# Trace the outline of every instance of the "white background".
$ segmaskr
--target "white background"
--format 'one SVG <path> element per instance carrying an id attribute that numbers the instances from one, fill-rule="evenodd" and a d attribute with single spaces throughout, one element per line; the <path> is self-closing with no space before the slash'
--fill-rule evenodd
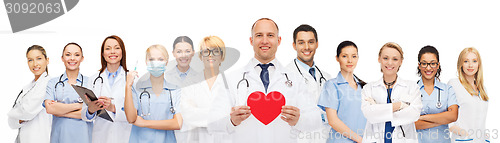
<path id="1" fill-rule="evenodd" d="M 133 68 L 137 59 L 139 59 L 138 71 L 142 74 L 146 71 L 144 57 L 146 48 L 153 44 L 163 44 L 171 53 L 173 40 L 178 36 L 186 35 L 192 38 L 198 51 L 198 43 L 204 36 L 213 35 L 221 37 L 227 46 L 240 50 L 241 57 L 231 71 L 246 64 L 253 55 L 253 51 L 249 41 L 251 26 L 258 18 L 269 17 L 278 24 L 282 41 L 277 54 L 278 61 L 286 65 L 297 55 L 292 46 L 292 34 L 294 29 L 301 24 L 309 24 L 318 30 L 319 47 L 314 60 L 321 70 L 335 76 L 340 68 L 334 58 L 337 45 L 344 40 L 350 40 L 358 44 L 360 57 L 355 74 L 366 82 L 381 79 L 380 66 L 377 61 L 378 51 L 385 42 L 396 42 L 402 46 L 405 58 L 399 74 L 402 78 L 416 81 L 417 55 L 420 48 L 426 45 L 433 45 L 440 51 L 442 70 L 441 81 L 446 83 L 457 76 L 456 65 L 458 55 L 463 48 L 472 46 L 478 49 L 483 60 L 485 83 L 490 99 L 487 123 L 487 129 L 500 129 L 495 109 L 499 109 L 498 86 L 498 56 L 497 52 L 500 45 L 500 23 L 499 18 L 500 10 L 495 2 L 476 1 L 472 2 L 446 1 L 425 1 L 413 2 L 391 1 L 351 1 L 347 2 L 299 1 L 286 1 L 278 2 L 250 0 L 242 1 L 179 1 L 175 2 L 157 1 L 135 1 L 113 0 L 99 1 L 85 0 L 80 2 L 72 10 L 57 19 L 25 31 L 13 34 L 10 29 L 10 24 L 4 7 L 0 5 L 0 55 L 1 65 L 0 76 L 2 96 L 0 103 L 0 140 L 13 141 L 18 132 L 8 127 L 6 115 L 22 87 L 32 80 L 33 76 L 27 67 L 25 54 L 28 47 L 35 44 L 45 47 L 50 59 L 49 70 L 52 77 L 58 76 L 64 72 L 64 66 L 60 58 L 63 46 L 69 42 L 76 42 L 82 45 L 85 59 L 81 66 L 81 73 L 87 76 L 95 74 L 100 67 L 100 47 L 105 37 L 111 35 L 118 35 L 125 41 L 129 69 Z"/>

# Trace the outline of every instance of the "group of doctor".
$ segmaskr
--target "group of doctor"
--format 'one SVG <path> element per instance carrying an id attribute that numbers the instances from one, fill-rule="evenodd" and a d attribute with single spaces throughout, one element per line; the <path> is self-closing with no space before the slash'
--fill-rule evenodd
<path id="1" fill-rule="evenodd" d="M 402 79 L 397 75 L 403 60 L 403 50 L 398 44 L 390 42 L 380 48 L 378 59 L 383 76 L 380 80 L 367 83 L 353 74 L 359 58 L 358 48 L 354 42 L 344 41 L 338 45 L 335 58 L 341 69 L 334 78 L 319 69 L 313 60 L 318 44 L 317 32 L 313 27 L 303 24 L 293 31 L 293 46 L 298 56 L 285 67 L 275 57 L 277 49 L 281 42 L 278 26 L 272 19 L 261 18 L 252 25 L 250 41 L 255 55 L 243 68 L 227 74 L 219 69 L 228 55 L 223 40 L 216 36 L 207 36 L 200 41 L 198 58 L 204 63 L 203 71 L 199 73 L 189 66 L 195 52 L 192 39 L 182 35 L 174 40 L 172 53 L 178 65 L 170 71 L 166 71 L 169 55 L 165 47 L 161 45 L 151 45 L 146 51 L 147 73 L 139 77 L 138 71 L 127 69 L 125 44 L 121 38 L 115 35 L 104 38 L 101 48 L 101 67 L 96 75 L 88 77 L 81 74 L 78 67 L 84 58 L 82 48 L 76 43 L 68 43 L 63 49 L 61 58 L 67 70 L 61 75 L 51 78 L 48 74 L 49 59 L 44 48 L 37 45 L 29 47 L 26 54 L 29 69 L 36 76 L 18 95 L 12 108 L 8 114 L 10 127 L 19 131 L 16 142 L 80 142 L 85 143 L 162 142 L 206 142 L 210 143 L 231 142 L 267 143 L 284 142 L 374 142 L 380 143 L 397 142 L 486 142 L 485 122 L 488 105 L 488 96 L 484 89 L 482 63 L 478 50 L 466 47 L 460 54 L 457 63 L 458 78 L 444 84 L 439 79 L 441 68 L 437 48 L 430 46 L 421 47 L 418 57 L 417 73 L 422 78 L 417 82 Z M 71 85 L 83 86 L 92 90 L 99 98 L 85 104 Z M 107 112 L 113 121 L 98 117 L 102 112 Z M 255 105 L 256 101 L 267 105 L 267 110 Z M 283 104 L 275 108 L 270 108 L 279 103 Z"/>

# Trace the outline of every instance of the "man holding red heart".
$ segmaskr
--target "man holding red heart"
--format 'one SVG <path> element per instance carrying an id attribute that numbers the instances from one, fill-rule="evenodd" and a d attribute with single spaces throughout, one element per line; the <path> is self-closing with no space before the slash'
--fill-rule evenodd
<path id="1" fill-rule="evenodd" d="M 281 65 L 275 57 L 277 49 L 281 41 L 277 24 L 273 20 L 266 18 L 261 18 L 255 22 L 252 28 L 252 34 L 249 39 L 254 49 L 254 56 L 245 67 L 230 74 L 228 82 L 230 93 L 228 98 L 216 100 L 218 105 L 227 104 L 231 109 L 229 119 L 225 120 L 225 125 L 219 124 L 213 128 L 224 128 L 232 134 L 233 142 L 266 143 L 287 142 L 285 143 L 297 142 L 298 134 L 304 131 L 308 131 L 319 128 L 322 122 L 320 115 L 314 103 L 307 95 L 307 89 L 302 78 L 287 70 L 285 66 Z M 280 119 L 276 118 L 281 115 Z"/>

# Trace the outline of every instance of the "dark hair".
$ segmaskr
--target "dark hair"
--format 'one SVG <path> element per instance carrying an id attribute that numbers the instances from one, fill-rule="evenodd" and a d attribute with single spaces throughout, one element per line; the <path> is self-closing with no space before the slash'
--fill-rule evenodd
<path id="1" fill-rule="evenodd" d="M 358 51 L 358 48 L 354 42 L 350 41 L 345 41 L 341 42 L 338 46 L 336 52 L 337 50 L 336 57 L 338 58 L 340 54 L 345 47 L 352 46 Z M 359 83 L 363 89 L 363 86 L 367 84 L 366 82 L 360 79 L 355 75 L 353 73 L 354 78 L 358 79 Z"/>
<path id="2" fill-rule="evenodd" d="M 439 61 L 439 54 L 438 50 L 435 47 L 428 45 L 420 49 L 418 56 L 418 62 L 420 63 L 421 58 L 423 54 L 430 53 L 435 55 L 436 56 L 438 63 Z M 439 78 L 441 71 L 441 67 L 439 64 L 439 67 L 435 76 L 438 80 L 440 80 Z M 417 67 L 417 73 L 419 76 L 423 76 L 422 75 L 420 71 L 419 67 Z"/>
<path id="3" fill-rule="evenodd" d="M 339 56 L 343 48 L 350 46 L 352 46 L 356 48 L 357 51 L 358 49 L 358 48 L 354 42 L 350 41 L 344 41 L 340 43 L 337 48 L 336 53 L 336 57 L 340 57 Z"/>
<path id="4" fill-rule="evenodd" d="M 315 29 L 311 26 L 306 24 L 303 24 L 299 26 L 294 30 L 293 37 L 293 43 L 296 43 L 296 40 L 298 32 L 304 31 L 305 32 L 313 32 L 316 42 L 318 41 L 317 33 Z"/>
<path id="5" fill-rule="evenodd" d="M 278 26 L 272 19 L 268 18 L 262 18 L 258 19 L 258 20 L 253 23 L 255 24 L 253 24 L 251 29 L 253 33 L 253 31 L 254 27 L 257 22 L 263 20 L 268 20 L 274 23 L 277 29 L 277 30 L 279 34 L 279 30 Z"/>
<path id="6" fill-rule="evenodd" d="M 71 45 L 75 45 L 79 47 L 82 54 L 83 56 L 83 51 L 81 47 L 81 46 L 74 42 L 71 42 L 69 43 L 64 46 L 62 56 L 64 55 L 64 52 L 67 47 L 67 46 Z"/>
<path id="7" fill-rule="evenodd" d="M 103 72 L 107 67 L 107 62 L 104 57 L 103 55 L 105 44 L 105 42 L 109 39 L 113 39 L 117 41 L 121 49 L 122 55 L 122 57 L 120 61 L 120 64 L 123 68 L 125 72 L 129 72 L 128 71 L 126 63 L 126 53 L 125 46 L 123 40 L 119 37 L 115 35 L 111 35 L 111 36 L 106 37 L 103 42 L 101 48 L 101 69 L 99 70 L 99 74 Z"/>
<path id="8" fill-rule="evenodd" d="M 46 59 L 47 59 L 47 55 L 45 49 L 41 46 L 37 45 L 33 45 L 31 46 L 27 49 L 26 56 L 27 56 L 30 51 L 35 50 L 39 50 L 45 58 Z M 46 69 L 47 75 L 48 73 L 48 67 L 47 65 Z"/>
<path id="9" fill-rule="evenodd" d="M 176 38 L 173 43 L 173 50 L 175 50 L 175 46 L 177 43 L 186 42 L 191 45 L 192 50 L 194 51 L 193 41 L 187 36 L 180 36 Z"/>

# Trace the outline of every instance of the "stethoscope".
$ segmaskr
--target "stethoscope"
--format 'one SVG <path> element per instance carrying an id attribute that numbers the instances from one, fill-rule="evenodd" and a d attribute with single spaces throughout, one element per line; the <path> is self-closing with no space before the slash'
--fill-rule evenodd
<path id="1" fill-rule="evenodd" d="M 241 82 L 245 82 L 246 84 L 247 90 L 249 87 L 249 83 L 245 76 L 247 76 L 245 75 L 249 72 L 244 72 L 243 74 L 243 78 L 239 81 L 237 85 L 237 89 L 239 89 L 239 84 L 240 86 Z M 293 84 L 291 80 L 290 81 L 286 73 L 284 73 L 285 76 L 287 80 L 285 81 L 285 85 L 289 87 L 293 86 Z"/>
<path id="2" fill-rule="evenodd" d="M 297 64 L 297 59 L 294 59 L 294 63 L 297 69 L 300 74 L 304 79 L 306 83 L 307 85 L 308 83 L 308 79 L 306 78 L 305 77 L 302 73 Z M 321 77 L 320 78 L 320 86 L 322 85 L 323 79 L 326 83 L 326 77 L 325 79 L 320 69 L 315 65 L 314 66 L 318 71 L 319 72 Z"/>
<path id="3" fill-rule="evenodd" d="M 61 100 L 57 100 L 57 86 L 60 84 L 62 84 L 63 88 L 62 90 L 63 90 L 62 94 L 63 92 L 64 94 L 64 87 L 65 85 L 63 81 L 62 82 L 62 78 L 64 74 L 62 74 L 59 79 L 59 80 L 55 85 L 55 92 L 56 90 L 55 96 L 55 100 L 61 102 L 65 101 L 63 100 L 65 99 Z M 84 78 L 82 74 L 80 74 L 81 78 L 81 85 L 79 85 L 83 87 L 84 79 Z M 83 103 L 83 99 L 80 97 L 78 97 L 77 100 L 78 103 Z"/>
<path id="4" fill-rule="evenodd" d="M 437 88 L 438 92 L 438 99 L 437 97 L 438 101 L 436 104 L 436 108 L 440 109 L 442 106 L 441 99 L 440 95 L 441 91 L 439 88 Z M 421 97 L 423 97 L 423 94 L 421 94 Z"/>
<path id="5" fill-rule="evenodd" d="M 20 96 L 23 92 L 25 90 L 21 90 L 21 91 L 16 98 L 16 99 L 12 107 L 13 109 L 17 103 L 18 100 Z M 38 82 L 35 82 L 35 83 L 23 96 L 24 99 L 24 96 L 30 92 L 36 85 Z M 47 74 L 45 77 L 46 77 L 49 75 Z"/>
<path id="6" fill-rule="evenodd" d="M 141 110 L 141 116 L 149 116 L 150 114 L 150 101 L 151 97 L 149 92 L 146 89 L 148 88 L 144 88 L 144 90 L 140 93 L 139 100 L 140 106 L 142 109 L 142 99 L 143 95 L 148 97 L 148 108 L 147 108 L 148 110 L 146 114 L 144 114 L 144 110 Z M 170 103 L 171 107 L 170 108 L 170 112 L 173 114 L 175 114 L 175 110 L 173 104 L 173 100 L 172 98 L 171 91 L 170 89 L 166 89 L 169 91 Z"/>

